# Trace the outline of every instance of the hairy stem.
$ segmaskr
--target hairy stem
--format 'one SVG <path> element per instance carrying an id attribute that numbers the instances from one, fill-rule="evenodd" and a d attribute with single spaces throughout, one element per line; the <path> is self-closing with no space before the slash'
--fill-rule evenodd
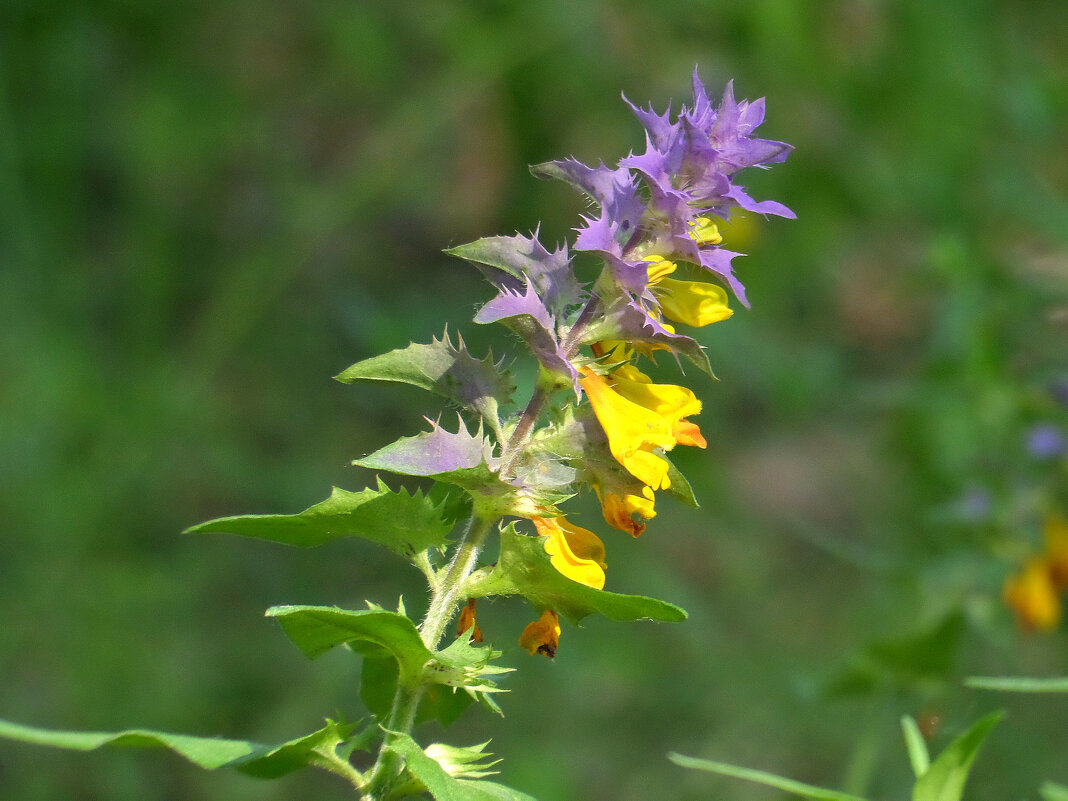
<path id="1" fill-rule="evenodd" d="M 463 584 L 473 571 L 484 543 L 496 520 L 472 515 L 465 533 L 447 566 L 435 576 L 425 570 L 431 589 L 431 602 L 419 629 L 420 636 L 428 649 L 435 650 L 458 607 L 464 600 L 462 593 Z M 402 769 L 402 758 L 390 747 L 396 733 L 409 734 L 413 726 L 418 705 L 426 688 L 425 682 L 414 688 L 398 687 L 389 716 L 386 735 L 367 783 L 362 790 L 366 801 L 385 801 Z M 502 449 L 501 474 L 508 475 L 526 446 L 535 424 L 551 394 L 551 388 L 538 384 L 518 423 Z M 569 359 L 577 352 L 583 333 L 599 309 L 600 301 L 595 293 L 590 298 L 562 344 L 565 357 Z"/>
<path id="2" fill-rule="evenodd" d="M 428 649 L 435 650 L 449 622 L 463 600 L 461 592 L 463 584 L 473 570 L 487 536 L 494 526 L 495 520 L 472 516 L 466 531 L 450 561 L 431 586 L 432 593 L 429 608 L 419 628 L 421 638 Z M 386 735 L 367 783 L 362 791 L 366 801 L 385 801 L 401 771 L 402 763 L 401 757 L 391 746 L 396 734 L 409 734 L 414 724 L 417 707 L 428 684 L 424 682 L 413 688 L 398 685 L 386 727 Z"/>
<path id="3" fill-rule="evenodd" d="M 461 594 L 462 585 L 473 570 L 486 538 L 496 520 L 472 516 L 466 532 L 444 572 L 439 574 L 436 587 L 433 592 L 428 610 L 420 627 L 420 634 L 427 647 L 432 650 L 436 648 L 447 625 L 462 601 Z"/>

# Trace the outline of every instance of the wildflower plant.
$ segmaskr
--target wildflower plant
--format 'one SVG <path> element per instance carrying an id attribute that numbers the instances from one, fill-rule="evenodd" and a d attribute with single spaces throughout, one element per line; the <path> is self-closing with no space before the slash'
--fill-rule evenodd
<path id="1" fill-rule="evenodd" d="M 706 438 L 693 420 L 702 404 L 687 385 L 655 382 L 645 370 L 659 356 L 713 375 L 706 353 L 687 330 L 727 320 L 734 302 L 749 305 L 719 225 L 737 211 L 794 217 L 780 202 L 753 199 L 737 180 L 743 169 L 783 162 L 792 147 L 752 135 L 764 119 L 764 101 L 736 101 L 730 83 L 715 105 L 694 72 L 692 104 L 672 115 L 630 105 L 646 132 L 645 152 L 621 159 L 614 168 L 566 159 L 532 167 L 535 176 L 563 180 L 593 201 L 572 244 L 549 249 L 534 235 L 492 236 L 446 251 L 477 268 L 495 292 L 477 311 L 474 323 L 502 325 L 518 337 L 538 365 L 531 398 L 516 405 L 514 380 L 503 358 L 472 355 L 461 336 L 445 335 L 356 363 L 336 376 L 341 383 L 390 382 L 414 385 L 442 397 L 455 411 L 428 422 L 428 429 L 385 446 L 352 464 L 380 473 L 375 485 L 355 492 L 335 488 L 327 499 L 297 514 L 246 515 L 216 519 L 190 528 L 189 533 L 223 532 L 305 548 L 356 536 L 388 549 L 421 571 L 430 591 L 427 611 L 417 623 L 402 604 L 393 610 L 369 601 L 365 609 L 294 605 L 272 607 L 266 612 L 310 659 L 340 647 L 362 656 L 361 696 L 372 714 L 363 722 L 328 721 L 323 729 L 277 746 L 133 730 L 115 733 L 55 732 L 0 722 L 0 736 L 83 750 L 109 744 L 167 746 L 204 768 L 229 767 L 268 778 L 310 765 L 341 775 L 365 799 L 385 800 L 428 792 L 437 799 L 527 798 L 487 779 L 496 763 L 484 743 L 465 747 L 416 742 L 412 731 L 425 719 L 449 724 L 472 702 L 497 713 L 501 677 L 510 672 L 491 643 L 512 636 L 531 654 L 553 658 L 561 644 L 562 620 L 575 624 L 594 613 L 616 621 L 682 621 L 686 612 L 669 602 L 606 590 L 610 549 L 596 532 L 568 520 L 563 507 L 575 494 L 588 489 L 598 498 L 606 525 L 636 537 L 643 533 L 665 494 L 696 506 L 690 486 L 668 455 L 677 446 L 706 448 Z M 480 599 L 517 595 L 533 606 L 532 622 L 521 631 L 483 633 L 477 622 Z M 429 490 L 393 489 L 380 474 L 416 478 Z M 594 281 L 581 281 L 574 267 L 580 255 L 601 267 Z"/>

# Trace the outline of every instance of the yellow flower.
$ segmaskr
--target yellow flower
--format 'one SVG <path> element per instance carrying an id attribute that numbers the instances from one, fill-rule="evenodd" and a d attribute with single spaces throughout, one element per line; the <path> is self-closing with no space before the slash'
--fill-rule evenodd
<path id="1" fill-rule="evenodd" d="M 653 384 L 650 378 L 633 366 L 627 365 L 611 373 L 614 389 L 625 398 L 666 418 L 671 420 L 671 432 L 676 444 L 690 445 L 705 448 L 707 444 L 698 427 L 684 418 L 701 412 L 701 404 L 692 391 L 682 386 Z"/>
<path id="2" fill-rule="evenodd" d="M 527 625 L 519 639 L 519 645 L 533 655 L 540 653 L 553 658 L 557 650 L 561 631 L 558 617 L 555 611 L 546 609 L 541 615 L 539 619 Z"/>
<path id="3" fill-rule="evenodd" d="M 661 281 L 677 269 L 677 265 L 673 262 L 669 261 L 658 255 L 649 255 L 642 260 L 648 265 L 647 267 L 648 282 L 656 284 Z"/>
<path id="4" fill-rule="evenodd" d="M 661 310 L 666 318 L 695 327 L 701 327 L 724 320 L 732 316 L 733 312 L 729 307 L 727 293 L 722 287 L 708 282 L 686 281 L 663 278 L 656 283 L 655 292 L 658 297 Z"/>
<path id="5" fill-rule="evenodd" d="M 706 443 L 697 426 L 683 418 L 700 412 L 701 404 L 692 391 L 682 386 L 652 383 L 651 379 L 630 364 L 617 369 L 606 378 L 585 369 L 580 382 L 605 433 L 613 457 L 632 475 L 647 486 L 642 497 L 628 494 L 625 499 L 608 492 L 601 498 L 606 520 L 612 525 L 636 535 L 645 528 L 629 519 L 631 512 L 637 512 L 647 519 L 653 516 L 652 490 L 670 488 L 669 462 L 653 452 L 654 447 L 669 450 L 677 443 L 705 447 Z"/>
<path id="6" fill-rule="evenodd" d="M 563 518 L 540 518 L 536 517 L 532 519 L 539 535 L 545 537 L 544 548 L 551 558 L 551 564 L 562 574 L 572 580 L 597 589 L 603 589 L 605 582 L 605 548 L 603 543 L 593 532 L 569 523 Z"/>
<path id="7" fill-rule="evenodd" d="M 643 259 L 647 264 L 648 280 L 658 298 L 661 312 L 666 318 L 695 327 L 702 327 L 729 318 L 734 312 L 729 308 L 727 292 L 721 287 L 708 282 L 675 280 L 666 277 L 676 271 L 677 265 L 659 255 L 650 255 Z M 690 237 L 700 245 L 719 244 L 722 239 L 715 224 L 705 217 L 697 217 L 691 225 Z"/>
<path id="8" fill-rule="evenodd" d="M 695 241 L 699 245 L 717 245 L 722 243 L 723 238 L 718 229 L 718 226 L 711 221 L 708 217 L 701 216 L 694 219 L 690 224 L 689 237 Z"/>
<path id="9" fill-rule="evenodd" d="M 629 472 L 653 490 L 671 486 L 667 477 L 668 463 L 650 451 L 655 447 L 670 448 L 677 442 L 672 434 L 672 421 L 657 412 L 628 399 L 611 387 L 605 379 L 585 368 L 580 382 L 606 435 L 612 455 Z"/>
<path id="10" fill-rule="evenodd" d="M 1021 626 L 1030 630 L 1050 630 L 1056 627 L 1061 617 L 1061 605 L 1047 562 L 1041 558 L 1036 558 L 1027 562 L 1019 573 L 1009 577 L 1004 586 L 1003 595 L 1006 604 L 1014 611 Z"/>

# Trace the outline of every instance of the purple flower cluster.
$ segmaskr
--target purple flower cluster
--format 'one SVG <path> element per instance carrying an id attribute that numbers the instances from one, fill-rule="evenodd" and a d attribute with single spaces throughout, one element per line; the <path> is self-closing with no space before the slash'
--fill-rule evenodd
<path id="1" fill-rule="evenodd" d="M 785 143 L 753 137 L 752 132 L 764 121 L 764 101 L 735 101 L 732 83 L 728 83 L 719 106 L 714 108 L 695 70 L 693 77 L 693 107 L 683 106 L 672 123 L 669 109 L 663 115 L 629 104 L 646 130 L 646 153 L 624 157 L 614 169 L 601 164 L 593 168 L 571 158 L 534 167 L 535 174 L 563 179 L 593 198 L 601 206 L 598 217 L 585 217 L 573 249 L 596 252 L 608 262 L 618 283 L 627 291 L 648 300 L 648 258 L 653 257 L 696 263 L 727 285 L 746 306 L 745 288 L 732 271 L 732 259 L 739 254 L 721 247 L 718 240 L 700 234 L 704 215 L 728 219 L 733 209 L 794 218 L 794 213 L 778 201 L 755 201 L 733 178 L 742 168 L 783 162 L 793 147 Z"/>

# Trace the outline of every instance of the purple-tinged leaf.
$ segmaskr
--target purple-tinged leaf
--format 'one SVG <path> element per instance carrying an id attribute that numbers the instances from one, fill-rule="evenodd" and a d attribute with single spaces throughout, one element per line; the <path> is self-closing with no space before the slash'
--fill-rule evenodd
<path id="1" fill-rule="evenodd" d="M 499 475 L 500 458 L 492 454 L 490 443 L 480 434 L 470 434 L 460 419 L 458 432 L 450 433 L 436 423 L 432 423 L 432 430 L 412 437 L 403 438 L 361 459 L 354 460 L 353 465 L 406 475 L 423 476 L 460 487 L 470 495 L 477 515 L 486 517 L 511 515 L 523 517 L 554 515 L 553 503 L 560 498 L 541 493 L 516 481 L 506 481 Z"/>
<path id="2" fill-rule="evenodd" d="M 637 343 L 666 346 L 673 352 L 684 356 L 697 367 L 711 377 L 716 378 L 708 359 L 701 345 L 691 337 L 669 331 L 662 323 L 651 316 L 637 303 L 632 300 L 621 298 L 609 306 L 601 319 L 587 330 L 584 342 L 593 342 L 607 340 L 622 340 Z"/>
<path id="3" fill-rule="evenodd" d="M 568 358 L 556 334 L 555 321 L 532 286 L 528 285 L 523 293 L 504 288 L 498 296 L 483 306 L 474 317 L 475 322 L 484 324 L 501 321 L 523 338 L 540 364 L 548 371 L 561 377 L 562 381 L 570 383 L 578 395 L 578 374 Z"/>
<path id="4" fill-rule="evenodd" d="M 638 193 L 637 186 L 630 171 L 624 167 L 610 169 L 602 163 L 594 169 L 571 158 L 532 166 L 531 171 L 536 177 L 560 179 L 587 195 L 599 204 L 603 213 L 615 223 L 618 244 L 623 247 L 639 225 L 644 211 L 644 203 Z"/>
<path id="5" fill-rule="evenodd" d="M 493 472 L 500 461 L 492 455 L 490 444 L 481 433 L 473 434 L 468 432 L 461 418 L 457 433 L 451 433 L 432 421 L 432 431 L 410 437 L 405 437 L 361 459 L 353 460 L 354 465 L 406 475 L 440 478 L 462 471 L 483 468 Z"/>
<path id="6" fill-rule="evenodd" d="M 447 254 L 462 258 L 474 264 L 492 284 L 500 290 L 519 292 L 529 283 L 534 287 L 548 309 L 557 314 L 584 301 L 582 290 L 574 276 L 566 246 L 550 252 L 538 241 L 536 232 L 529 238 L 521 235 L 488 237 L 446 250 Z"/>

